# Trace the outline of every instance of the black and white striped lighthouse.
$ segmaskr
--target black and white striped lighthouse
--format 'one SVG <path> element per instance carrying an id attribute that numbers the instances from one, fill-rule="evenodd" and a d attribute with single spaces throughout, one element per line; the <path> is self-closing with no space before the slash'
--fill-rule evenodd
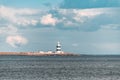
<path id="1" fill-rule="evenodd" d="M 56 48 L 56 52 L 59 53 L 61 52 L 61 46 L 60 42 L 57 42 Z"/>

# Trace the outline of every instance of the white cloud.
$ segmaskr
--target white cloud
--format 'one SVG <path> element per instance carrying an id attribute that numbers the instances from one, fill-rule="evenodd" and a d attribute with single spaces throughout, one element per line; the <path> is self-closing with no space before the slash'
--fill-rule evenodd
<path id="1" fill-rule="evenodd" d="M 86 17 L 90 18 L 91 17 L 95 17 L 96 16 L 104 13 L 103 8 L 102 10 L 100 9 L 85 9 L 81 10 L 73 9 L 73 13 L 77 14 L 75 15 L 80 17 L 83 16 L 81 17 Z"/>
<path id="2" fill-rule="evenodd" d="M 25 38 L 21 36 L 17 35 L 15 36 L 9 36 L 7 37 L 6 42 L 12 46 L 12 47 L 16 47 L 15 48 L 25 44 L 28 42 L 26 38 Z"/>
<path id="3" fill-rule="evenodd" d="M 75 27 L 77 28 L 83 26 L 88 22 L 88 26 L 89 24 L 93 25 L 92 24 L 90 21 L 98 16 L 102 15 L 103 14 L 109 14 L 111 18 L 113 13 L 115 15 L 118 15 L 114 13 L 119 13 L 114 11 L 118 11 L 120 9 L 108 8 L 101 8 L 97 9 L 99 8 L 94 9 L 96 8 L 90 9 L 59 9 L 59 8 L 51 10 L 45 10 L 47 11 L 43 10 L 33 9 L 25 8 L 21 9 L 23 8 L 15 8 L 3 6 L 0 6 L 0 23 L 9 24 L 11 24 L 17 27 L 18 26 L 34 26 L 41 24 L 44 26 L 46 26 L 50 25 L 58 27 L 55 25 L 59 24 L 66 28 L 66 27 L 68 28 Z M 55 17 L 53 16 L 54 14 L 55 16 Z"/>
<path id="4" fill-rule="evenodd" d="M 25 8 L 21 9 L 17 8 L 19 9 L 15 8 L 13 8 L 2 6 L 0 6 L 0 18 L 1 20 L 5 20 L 7 22 L 5 23 L 10 23 L 16 25 L 23 25 L 21 26 L 33 25 L 37 24 L 37 20 L 36 22 L 33 16 L 32 18 L 32 16 L 39 13 L 39 10 Z"/>
<path id="5" fill-rule="evenodd" d="M 100 29 L 101 29 L 101 25 L 111 24 L 115 24 L 119 23 L 119 12 L 120 8 L 93 8 L 91 9 L 59 9 L 53 10 L 53 14 L 56 16 L 58 16 L 58 23 L 63 26 L 61 29 L 67 28 L 68 29 L 72 27 L 74 30 L 74 28 L 78 29 L 82 31 L 96 31 Z M 110 27 L 115 30 L 115 28 L 117 28 L 117 26 L 115 27 Z"/>
<path id="6" fill-rule="evenodd" d="M 42 23 L 40 24 L 46 25 L 50 25 L 55 26 L 56 22 L 57 24 L 57 19 L 52 16 L 52 14 L 48 14 L 44 16 L 43 15 L 40 22 Z"/>
<path id="7" fill-rule="evenodd" d="M 82 23 L 92 19 L 100 15 L 105 13 L 104 9 L 85 9 L 81 10 L 73 9 L 74 17 L 72 18 L 78 22 L 81 22 Z"/>
<path id="8" fill-rule="evenodd" d="M 22 17 L 20 18 L 19 19 L 15 21 L 16 25 L 23 26 L 32 26 L 30 25 L 34 26 L 37 25 L 38 21 L 33 19 L 30 19 L 32 20 Z"/>
<path id="9" fill-rule="evenodd" d="M 31 20 L 31 24 L 35 26 L 38 22 L 37 20 Z"/>
<path id="10" fill-rule="evenodd" d="M 103 14 L 107 11 L 104 11 L 109 9 L 105 9 L 105 10 L 101 8 L 97 9 L 59 9 L 57 10 L 60 14 L 65 16 L 69 16 L 69 19 L 71 16 L 72 19 L 78 21 L 76 22 L 80 22 L 83 23 L 85 20 L 94 18 L 99 15 Z"/>

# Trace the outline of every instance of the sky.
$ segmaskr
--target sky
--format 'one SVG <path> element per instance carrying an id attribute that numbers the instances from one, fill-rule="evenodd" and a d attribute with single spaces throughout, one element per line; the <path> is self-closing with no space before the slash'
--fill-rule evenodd
<path id="1" fill-rule="evenodd" d="M 55 51 L 57 42 L 60 41 L 62 46 L 62 50 L 66 52 L 69 52 L 81 54 L 93 54 L 98 55 L 105 54 L 103 55 L 114 54 L 120 54 L 120 14 L 120 0 L 0 0 L 0 51 L 2 52 L 6 52 L 10 51 L 11 52 L 15 51 L 19 52 L 28 51 Z"/>

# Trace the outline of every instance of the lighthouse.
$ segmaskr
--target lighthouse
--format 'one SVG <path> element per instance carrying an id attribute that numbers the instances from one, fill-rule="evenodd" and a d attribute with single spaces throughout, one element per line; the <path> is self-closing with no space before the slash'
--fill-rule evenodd
<path id="1" fill-rule="evenodd" d="M 57 42 L 56 49 L 57 54 L 58 53 L 61 53 L 61 46 L 60 42 Z"/>

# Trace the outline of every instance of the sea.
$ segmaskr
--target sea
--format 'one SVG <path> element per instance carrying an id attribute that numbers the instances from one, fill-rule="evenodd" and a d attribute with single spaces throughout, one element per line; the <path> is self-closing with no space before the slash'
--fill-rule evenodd
<path id="1" fill-rule="evenodd" d="M 0 56 L 0 80 L 120 80 L 120 56 Z"/>

